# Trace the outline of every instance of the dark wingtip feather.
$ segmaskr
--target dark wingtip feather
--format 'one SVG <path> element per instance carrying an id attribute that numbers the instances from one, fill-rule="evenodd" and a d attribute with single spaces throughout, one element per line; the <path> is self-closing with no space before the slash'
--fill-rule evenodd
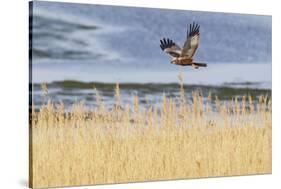
<path id="1" fill-rule="evenodd" d="M 189 25 L 189 32 L 187 29 L 187 36 L 189 37 L 197 35 L 199 35 L 199 31 L 200 25 L 197 23 L 193 22 L 193 23 Z"/>
<path id="2" fill-rule="evenodd" d="M 176 44 L 173 42 L 174 41 L 168 38 L 166 39 L 167 38 L 162 38 L 164 39 L 160 40 L 160 47 L 163 51 L 167 48 L 169 48 L 173 46 L 174 45 Z"/>

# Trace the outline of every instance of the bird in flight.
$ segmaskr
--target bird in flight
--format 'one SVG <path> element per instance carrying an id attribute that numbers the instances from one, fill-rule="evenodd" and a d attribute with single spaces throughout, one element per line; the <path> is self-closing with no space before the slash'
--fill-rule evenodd
<path id="1" fill-rule="evenodd" d="M 199 43 L 199 35 L 200 35 L 199 31 L 200 25 L 196 24 L 198 23 L 192 22 L 194 23 L 189 25 L 189 30 L 187 30 L 187 37 L 182 50 L 175 42 L 168 38 L 163 38 L 160 42 L 160 47 L 161 49 L 172 57 L 171 63 L 176 65 L 187 66 L 192 66 L 192 67 L 197 69 L 200 67 L 207 67 L 207 64 L 194 62 L 192 58 L 196 51 L 198 47 Z"/>

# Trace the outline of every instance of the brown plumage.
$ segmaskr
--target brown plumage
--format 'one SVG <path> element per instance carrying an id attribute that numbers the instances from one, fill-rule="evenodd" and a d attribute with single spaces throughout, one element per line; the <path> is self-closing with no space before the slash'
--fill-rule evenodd
<path id="1" fill-rule="evenodd" d="M 193 62 L 192 58 L 196 51 L 198 47 L 199 43 L 199 38 L 200 32 L 199 34 L 200 25 L 196 24 L 193 22 L 194 23 L 189 25 L 189 30 L 187 30 L 187 36 L 186 40 L 182 49 L 170 39 L 168 38 L 163 38 L 160 42 L 160 47 L 161 49 L 172 57 L 172 59 L 171 63 L 176 65 L 187 66 L 191 66 L 197 69 L 197 68 L 201 67 L 205 67 L 208 65 L 204 63 L 199 63 Z"/>

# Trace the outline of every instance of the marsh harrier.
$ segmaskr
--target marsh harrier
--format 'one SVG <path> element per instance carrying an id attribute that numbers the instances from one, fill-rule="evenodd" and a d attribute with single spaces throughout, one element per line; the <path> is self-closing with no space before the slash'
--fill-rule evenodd
<path id="1" fill-rule="evenodd" d="M 161 49 L 172 57 L 171 63 L 176 65 L 187 66 L 191 66 L 197 69 L 200 67 L 206 67 L 207 65 L 208 64 L 194 62 L 192 58 L 196 51 L 198 47 L 199 43 L 199 34 L 200 36 L 199 30 L 200 26 L 194 23 L 189 25 L 189 30 L 187 30 L 187 37 L 182 50 L 175 42 L 168 38 L 163 38 L 160 42 L 160 47 Z"/>

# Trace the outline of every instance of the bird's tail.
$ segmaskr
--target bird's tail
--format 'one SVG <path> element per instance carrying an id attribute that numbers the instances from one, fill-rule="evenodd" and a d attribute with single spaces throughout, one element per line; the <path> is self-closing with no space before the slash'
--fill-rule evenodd
<path id="1" fill-rule="evenodd" d="M 193 62 L 192 65 L 194 65 L 196 67 L 207 67 L 207 64 L 205 63 L 199 63 Z"/>

